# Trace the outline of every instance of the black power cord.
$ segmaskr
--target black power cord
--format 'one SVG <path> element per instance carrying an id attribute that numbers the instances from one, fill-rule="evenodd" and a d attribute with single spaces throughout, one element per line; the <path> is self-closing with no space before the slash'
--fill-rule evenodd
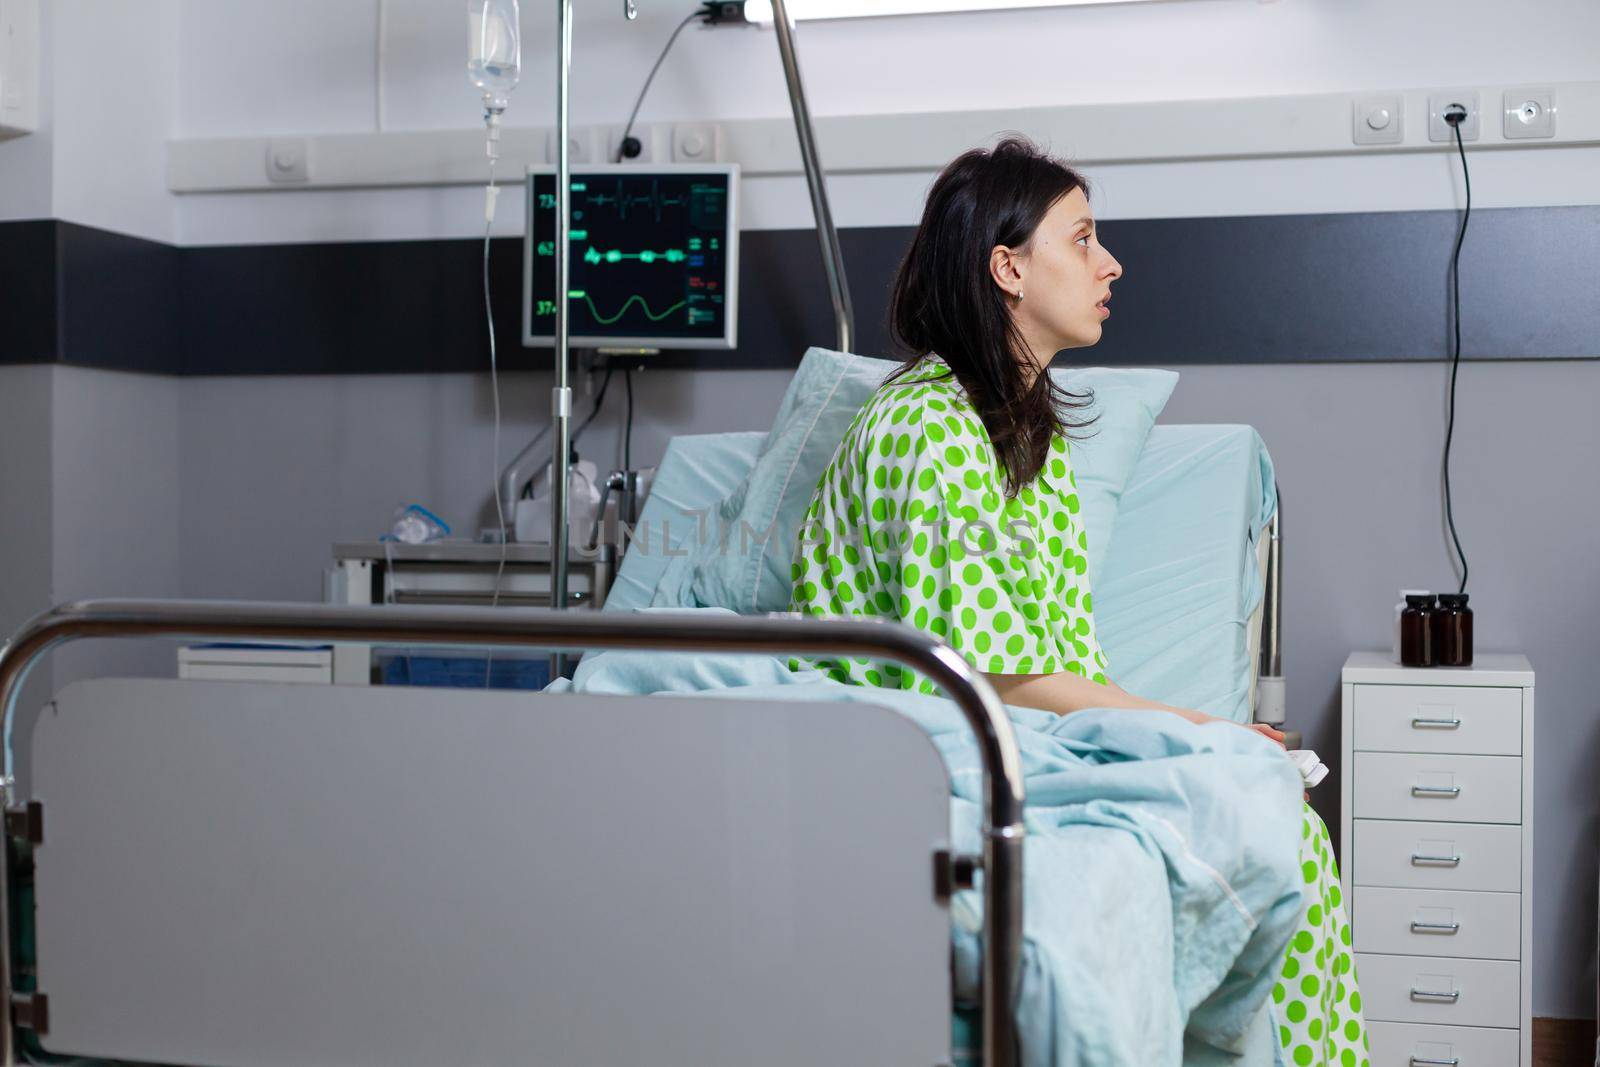
<path id="1" fill-rule="evenodd" d="M 594 420 L 600 412 L 616 366 L 608 362 L 601 385 L 594 400 L 590 413 L 571 436 L 570 444 L 575 445 L 582 434 Z"/>
<path id="2" fill-rule="evenodd" d="M 626 411 L 624 437 L 624 446 L 623 469 L 632 471 L 631 458 L 631 439 L 634 417 L 633 391 L 632 387 L 631 368 L 624 367 L 624 381 L 626 392 Z"/>
<path id="3" fill-rule="evenodd" d="M 1444 450 L 1444 491 L 1447 522 L 1456 554 L 1462 565 L 1459 592 L 1465 593 L 1469 571 L 1469 566 L 1458 536 L 1453 516 L 1452 496 L 1450 476 L 1450 459 L 1455 417 L 1456 387 L 1461 351 L 1461 321 L 1459 275 L 1460 271 L 1460 253 L 1471 214 L 1471 197 L 1470 176 L 1459 124 L 1467 118 L 1466 109 L 1460 105 L 1452 105 L 1444 114 L 1444 121 L 1451 126 L 1462 165 L 1466 193 L 1465 208 L 1452 254 L 1451 275 L 1454 334 L 1448 405 L 1447 429 Z"/>
<path id="4" fill-rule="evenodd" d="M 716 13 L 711 9 L 725 6 L 718 4 L 702 4 L 684 18 L 671 34 L 651 69 L 639 93 L 620 140 L 615 162 L 620 163 L 626 158 L 635 158 L 642 153 L 642 144 L 630 135 L 640 108 L 655 76 L 679 35 L 689 24 L 697 19 L 711 19 Z"/>

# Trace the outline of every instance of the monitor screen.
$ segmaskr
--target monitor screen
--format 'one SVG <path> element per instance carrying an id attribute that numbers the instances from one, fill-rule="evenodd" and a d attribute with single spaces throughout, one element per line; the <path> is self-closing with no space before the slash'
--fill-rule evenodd
<path id="1" fill-rule="evenodd" d="M 733 348 L 736 342 L 737 301 L 737 167 L 730 165 L 643 166 L 626 164 L 571 168 L 571 234 L 569 280 L 569 337 L 573 346 L 649 348 Z M 527 224 L 524 259 L 524 345 L 553 346 L 555 326 L 556 179 L 553 167 L 530 168 L 526 184 Z"/>

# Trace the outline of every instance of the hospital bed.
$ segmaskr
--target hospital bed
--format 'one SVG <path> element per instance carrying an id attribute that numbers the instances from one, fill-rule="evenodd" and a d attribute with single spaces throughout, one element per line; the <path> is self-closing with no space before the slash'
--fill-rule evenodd
<path id="1" fill-rule="evenodd" d="M 1013 1064 L 1027 1039 L 1013 1024 L 1022 930 L 1022 775 L 1013 724 L 986 681 L 944 645 L 893 623 L 632 611 L 662 601 L 680 556 L 634 550 L 625 557 L 604 612 L 177 602 L 96 602 L 62 606 L 25 626 L 0 655 L 9 776 L 14 743 L 30 750 L 28 791 L 8 785 L 4 1064 L 44 1054 L 179 1064 L 383 1063 L 689 1064 L 956 1063 L 967 1041 L 984 1064 Z M 981 852 L 951 846 L 947 767 L 926 737 L 893 711 L 866 704 L 561 693 L 519 693 L 129 679 L 75 681 L 53 697 L 26 738 L 10 734 L 27 669 L 62 641 L 104 637 L 250 638 L 549 648 L 864 654 L 912 665 L 939 683 L 977 738 L 983 776 Z M 1118 527 L 1096 593 L 1103 642 L 1128 689 L 1202 701 L 1248 718 L 1261 620 L 1264 537 L 1274 506 L 1270 461 L 1248 427 L 1160 426 L 1151 433 L 1119 502 Z M 667 450 L 641 523 L 709 505 L 740 481 L 762 448 L 761 433 L 677 438 Z M 977 886 L 983 914 L 981 1001 L 951 1031 L 951 901 Z M 1219 656 L 1237 667 L 1202 695 L 1184 672 Z M 1160 563 L 1172 537 L 1183 538 L 1188 572 Z"/>

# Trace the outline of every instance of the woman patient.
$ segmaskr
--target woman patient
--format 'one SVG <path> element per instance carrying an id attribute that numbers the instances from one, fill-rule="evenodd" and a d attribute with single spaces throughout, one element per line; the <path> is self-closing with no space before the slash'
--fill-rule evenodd
<path id="1" fill-rule="evenodd" d="M 987 676 L 1005 702 L 1066 714 L 1089 707 L 1175 715 L 1196 723 L 1223 722 L 1207 713 L 1146 700 L 1119 688 L 1097 640 L 1069 438 L 1089 423 L 1074 418 L 1093 398 L 1063 390 L 1045 371 L 1060 350 L 1090 347 L 1099 341 L 1121 266 L 1098 240 L 1083 178 L 1026 141 L 1015 138 L 957 157 L 932 185 L 917 233 L 895 280 L 890 311 L 893 334 L 912 354 L 864 406 L 846 434 L 811 499 L 793 566 L 793 610 L 814 614 L 890 616 L 944 639 Z M 1326 826 L 1307 805 L 1300 844 L 1306 906 L 1272 994 L 1272 1009 L 1286 1062 L 1357 1067 L 1369 1056 L 1345 910 Z M 893 665 L 849 658 L 818 663 L 840 682 L 894 688 L 932 685 Z M 1247 727 L 1281 744 L 1283 735 L 1262 724 Z"/>

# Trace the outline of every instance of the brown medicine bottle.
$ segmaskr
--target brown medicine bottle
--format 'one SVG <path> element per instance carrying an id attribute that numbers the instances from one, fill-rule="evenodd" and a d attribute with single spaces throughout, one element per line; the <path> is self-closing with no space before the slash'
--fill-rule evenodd
<path id="1" fill-rule="evenodd" d="M 1453 594 L 1439 594 L 1438 599 L 1439 606 L 1432 616 L 1434 662 L 1439 666 L 1470 666 L 1473 661 L 1473 614 L 1468 605 L 1468 596 L 1463 593 Z"/>
<path id="2" fill-rule="evenodd" d="M 1435 597 L 1431 594 L 1407 594 L 1406 607 L 1400 617 L 1401 662 L 1404 667 L 1431 667 L 1435 664 L 1434 637 L 1432 617 L 1435 612 Z"/>

